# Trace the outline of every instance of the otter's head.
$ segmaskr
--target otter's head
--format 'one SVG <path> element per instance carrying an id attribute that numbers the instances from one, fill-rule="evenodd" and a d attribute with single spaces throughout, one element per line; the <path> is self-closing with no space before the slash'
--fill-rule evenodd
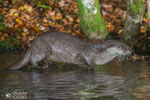
<path id="1" fill-rule="evenodd" d="M 95 52 L 96 56 L 95 54 L 96 57 L 95 62 L 97 65 L 104 64 L 110 61 L 116 57 L 123 58 L 126 56 L 131 54 L 132 52 L 131 48 L 127 45 L 123 43 L 113 40 L 108 40 L 104 42 L 97 45 L 96 46 L 96 54 Z"/>
<path id="2" fill-rule="evenodd" d="M 132 53 L 132 49 L 127 45 L 123 43 L 113 40 L 108 40 L 107 43 L 108 49 L 112 54 L 116 54 L 118 56 L 123 56 L 130 55 Z"/>

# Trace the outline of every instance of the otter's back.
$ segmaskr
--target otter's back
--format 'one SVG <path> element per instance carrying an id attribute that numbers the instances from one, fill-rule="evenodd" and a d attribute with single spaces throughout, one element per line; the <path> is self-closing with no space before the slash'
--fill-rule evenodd
<path id="1" fill-rule="evenodd" d="M 62 46 L 69 49 L 69 48 L 76 49 L 82 49 L 86 44 L 87 46 L 87 42 L 84 41 L 71 35 L 61 32 L 49 32 L 43 35 L 44 40 L 45 39 L 47 39 L 47 40 L 51 45 L 58 46 Z"/>
<path id="2" fill-rule="evenodd" d="M 39 41 L 44 41 L 48 44 L 52 51 L 52 53 L 50 57 L 48 58 L 53 60 L 56 61 L 62 61 L 72 63 L 79 63 L 78 60 L 79 59 L 75 59 L 78 54 L 82 54 L 86 47 L 88 47 L 87 44 L 89 43 L 82 40 L 68 34 L 60 32 L 50 32 L 48 33 L 47 33 L 43 35 L 42 35 L 38 38 L 37 39 L 35 43 L 37 43 Z"/>

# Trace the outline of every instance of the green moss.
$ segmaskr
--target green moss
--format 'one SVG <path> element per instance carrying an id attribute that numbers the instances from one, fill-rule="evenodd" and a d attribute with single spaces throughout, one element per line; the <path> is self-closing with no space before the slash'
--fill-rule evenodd
<path id="1" fill-rule="evenodd" d="M 107 64 L 105 65 L 100 65 L 94 66 L 94 70 L 97 71 L 99 71 L 102 72 L 100 71 L 104 72 L 108 72 L 109 68 L 108 68 Z"/>
<path id="2" fill-rule="evenodd" d="M 0 53 L 9 52 L 13 52 L 18 51 L 20 47 L 20 43 L 16 40 L 13 38 L 7 38 L 3 41 L 0 41 Z"/>
<path id="3" fill-rule="evenodd" d="M 147 26 L 147 31 L 150 32 L 150 25 Z"/>
<path id="4" fill-rule="evenodd" d="M 85 7 L 88 5 L 84 5 L 82 4 L 83 0 L 77 0 L 78 7 L 79 11 L 80 25 L 82 31 L 88 38 L 93 39 L 103 39 L 107 37 L 108 33 L 105 23 L 105 22 L 99 11 L 99 1 L 97 0 L 95 0 L 95 4 L 94 4 L 93 8 L 91 8 Z M 93 14 L 93 12 L 96 8 L 97 10 L 96 14 Z"/>
<path id="5" fill-rule="evenodd" d="M 3 0 L 0 0 L 0 3 L 3 3 Z"/>
<path id="6" fill-rule="evenodd" d="M 137 14 L 143 12 L 143 8 L 145 8 L 145 4 L 144 4 L 143 0 L 136 0 L 136 2 L 132 3 L 130 7 L 131 8 L 130 12 L 131 10 L 131 14 Z"/>
<path id="7" fill-rule="evenodd" d="M 15 0 L 12 0 L 12 4 L 15 4 Z"/>
<path id="8" fill-rule="evenodd" d="M 88 96 L 89 95 L 94 95 L 96 93 L 89 91 L 79 91 L 79 94 L 82 95 Z"/>
<path id="9" fill-rule="evenodd" d="M 7 28 L 4 23 L 3 21 L 3 17 L 1 15 L 0 17 L 0 31 L 2 31 L 6 29 L 7 29 Z"/>
<path id="10" fill-rule="evenodd" d="M 148 11 L 147 13 L 146 11 L 145 16 L 148 20 L 149 18 Z"/>

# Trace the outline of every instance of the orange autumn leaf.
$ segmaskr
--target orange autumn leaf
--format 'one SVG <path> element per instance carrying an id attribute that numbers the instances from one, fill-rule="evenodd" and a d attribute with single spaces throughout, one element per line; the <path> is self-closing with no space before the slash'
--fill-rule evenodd
<path id="1" fill-rule="evenodd" d="M 110 23 L 106 25 L 109 31 L 111 32 L 115 29 L 114 25 L 113 25 Z"/>
<path id="2" fill-rule="evenodd" d="M 149 22 L 148 19 L 147 20 L 144 16 L 143 21 L 147 23 Z"/>
<path id="3" fill-rule="evenodd" d="M 0 42 L 1 41 L 5 40 L 5 36 L 1 36 L 0 38 Z"/>
<path id="4" fill-rule="evenodd" d="M 68 35 L 69 34 L 73 32 L 70 30 L 67 31 Z"/>
<path id="5" fill-rule="evenodd" d="M 111 18 L 115 18 L 115 15 L 110 15 Z"/>
<path id="6" fill-rule="evenodd" d="M 16 21 L 19 25 L 23 25 L 22 21 L 18 18 L 17 17 Z"/>
<path id="7" fill-rule="evenodd" d="M 139 32 L 144 33 L 147 31 L 143 29 Z"/>

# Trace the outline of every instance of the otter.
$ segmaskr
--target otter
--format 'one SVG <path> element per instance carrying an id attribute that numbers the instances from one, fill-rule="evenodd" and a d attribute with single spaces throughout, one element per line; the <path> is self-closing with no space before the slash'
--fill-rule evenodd
<path id="1" fill-rule="evenodd" d="M 34 40 L 22 59 L 17 63 L 9 68 L 10 69 L 18 69 L 23 68 L 26 64 L 31 63 L 33 66 L 38 67 L 38 63 L 45 60 L 56 61 L 60 61 L 68 63 L 72 63 L 74 64 L 90 66 L 99 65 L 105 64 L 109 62 L 113 59 L 118 56 L 125 56 L 131 54 L 132 51 L 130 47 L 127 45 L 123 43 L 119 42 L 115 40 L 107 40 L 103 42 L 97 43 L 90 42 L 82 40 L 71 35 L 61 32 L 49 32 L 40 36 Z"/>

